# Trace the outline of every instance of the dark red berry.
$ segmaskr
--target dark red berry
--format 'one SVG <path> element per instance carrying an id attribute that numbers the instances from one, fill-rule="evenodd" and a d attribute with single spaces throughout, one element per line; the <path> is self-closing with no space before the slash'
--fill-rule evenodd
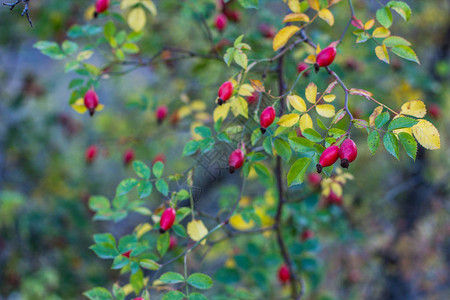
<path id="1" fill-rule="evenodd" d="M 161 124 L 165 118 L 166 118 L 168 114 L 168 110 L 167 106 L 160 106 L 156 109 L 155 113 L 157 120 L 158 124 Z"/>
<path id="2" fill-rule="evenodd" d="M 264 23 L 262 24 L 260 24 L 258 28 L 260 32 L 264 37 L 268 39 L 272 39 L 275 36 L 276 32 L 275 28 L 274 27 Z"/>
<path id="3" fill-rule="evenodd" d="M 98 150 L 97 146 L 93 145 L 92 145 L 88 147 L 85 153 L 85 159 L 87 163 L 92 163 L 96 157 L 98 152 Z"/>
<path id="4" fill-rule="evenodd" d="M 278 271 L 278 278 L 281 283 L 284 284 L 288 283 L 290 280 L 290 273 L 289 268 L 285 265 L 281 265 Z"/>
<path id="5" fill-rule="evenodd" d="M 442 114 L 440 107 L 436 104 L 434 103 L 430 105 L 428 110 L 429 114 L 432 118 L 437 120 L 440 119 L 440 118 Z"/>
<path id="6" fill-rule="evenodd" d="M 129 165 L 134 159 L 135 158 L 135 154 L 133 149 L 128 149 L 124 152 L 123 157 L 123 161 L 125 165 Z"/>
<path id="7" fill-rule="evenodd" d="M 315 173 L 311 173 L 309 174 L 308 175 L 307 180 L 310 185 L 312 188 L 316 188 L 320 187 L 322 179 L 322 178 L 319 174 Z"/>
<path id="8" fill-rule="evenodd" d="M 224 13 L 228 20 L 229 20 L 236 23 L 240 22 L 241 18 L 241 15 L 240 11 L 234 10 L 225 9 L 224 12 Z"/>
<path id="9" fill-rule="evenodd" d="M 230 173 L 234 173 L 234 171 L 238 169 L 243 165 L 244 159 L 244 154 L 242 150 L 240 149 L 235 149 L 231 154 L 229 158 L 229 171 Z"/>
<path id="10" fill-rule="evenodd" d="M 170 236 L 169 247 L 169 249 L 172 249 L 177 246 L 177 242 L 178 244 L 176 237 L 172 236 Z"/>
<path id="11" fill-rule="evenodd" d="M 171 228 L 174 222 L 176 217 L 176 213 L 175 209 L 171 208 L 167 208 L 163 213 L 160 220 L 160 232 L 163 233 Z"/>
<path id="12" fill-rule="evenodd" d="M 97 94 L 96 94 L 94 90 L 90 89 L 92 90 L 87 91 L 84 97 L 84 102 L 85 106 L 88 110 L 91 116 L 95 113 L 95 109 L 96 109 L 99 103 L 99 99 Z"/>
<path id="13" fill-rule="evenodd" d="M 222 14 L 217 15 L 215 19 L 215 26 L 219 32 L 221 32 L 226 28 L 227 24 L 227 18 L 225 14 L 221 13 Z"/>
<path id="14" fill-rule="evenodd" d="M 328 197 L 327 198 L 327 202 L 328 204 L 332 204 L 340 206 L 342 203 L 342 197 L 337 196 L 333 191 L 330 191 L 330 193 Z"/>
<path id="15" fill-rule="evenodd" d="M 130 251 L 127 251 L 121 254 L 121 255 L 125 257 L 130 258 L 130 253 L 131 255 L 132 250 L 128 250 Z"/>
<path id="16" fill-rule="evenodd" d="M 308 69 L 309 65 L 303 62 L 299 62 L 301 63 L 298 63 L 297 68 L 297 72 L 300 73 L 307 69 Z M 308 76 L 309 75 L 309 71 L 305 71 L 307 72 L 303 73 L 304 76 Z"/>
<path id="17" fill-rule="evenodd" d="M 331 46 L 322 50 L 317 56 L 316 60 L 316 64 L 320 67 L 324 67 L 328 66 L 334 61 L 336 54 L 336 48 Z"/>
<path id="18" fill-rule="evenodd" d="M 266 128 L 270 126 L 273 122 L 275 118 L 276 112 L 275 114 L 275 109 L 271 106 L 270 106 L 263 110 L 263 111 L 260 116 L 260 128 L 263 135 L 266 131 Z"/>
<path id="19" fill-rule="evenodd" d="M 356 145 L 354 141 L 350 139 L 346 139 L 341 145 L 340 149 L 339 150 L 339 156 L 341 160 L 341 165 L 344 169 L 349 167 L 349 163 L 353 162 L 356 159 L 357 155 L 357 149 Z"/>
<path id="20" fill-rule="evenodd" d="M 302 233 L 301 237 L 302 241 L 305 241 L 309 239 L 313 238 L 314 234 L 312 230 L 308 229 L 305 229 Z"/>
<path id="21" fill-rule="evenodd" d="M 142 297 L 138 297 L 136 298 L 131 299 L 133 300 L 144 300 L 144 298 Z"/>
<path id="22" fill-rule="evenodd" d="M 319 173 L 321 173 L 323 168 L 326 167 L 333 165 L 337 160 L 339 157 L 339 147 L 338 147 L 334 145 L 325 149 L 323 153 L 321 155 L 319 159 L 319 163 L 316 166 L 318 174 Z"/>
<path id="23" fill-rule="evenodd" d="M 218 98 L 219 96 L 218 104 L 221 105 L 224 103 L 232 96 L 234 88 L 233 83 L 229 81 L 225 81 L 220 87 L 218 91 Z"/>
<path id="24" fill-rule="evenodd" d="M 159 161 L 160 163 L 161 161 L 164 165 L 166 161 L 166 156 L 162 153 L 158 153 L 154 158 L 152 162 L 152 165 Z"/>
<path id="25" fill-rule="evenodd" d="M 259 93 L 256 91 L 254 91 L 251 96 L 247 96 L 246 99 L 249 104 L 253 104 L 254 103 L 258 100 L 259 96 Z"/>

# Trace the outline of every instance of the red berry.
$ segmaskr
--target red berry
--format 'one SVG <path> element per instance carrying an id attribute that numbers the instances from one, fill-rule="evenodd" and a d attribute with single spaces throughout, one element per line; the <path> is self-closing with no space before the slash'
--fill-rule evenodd
<path id="1" fill-rule="evenodd" d="M 235 10 L 233 10 L 225 9 L 224 12 L 225 16 L 231 21 L 236 23 L 241 21 L 241 13 L 239 11 Z"/>
<path id="2" fill-rule="evenodd" d="M 276 112 L 275 114 L 275 109 L 271 106 L 270 106 L 263 110 L 263 111 L 260 116 L 260 120 L 261 132 L 264 134 L 266 130 L 266 128 L 270 126 L 273 122 L 275 118 Z"/>
<path id="3" fill-rule="evenodd" d="M 123 156 L 123 160 L 125 165 L 129 165 L 134 159 L 135 158 L 135 154 L 133 149 L 128 149 L 124 152 Z"/>
<path id="4" fill-rule="evenodd" d="M 169 247 L 169 249 L 172 249 L 177 246 L 177 241 L 176 237 L 172 236 L 170 236 Z"/>
<path id="5" fill-rule="evenodd" d="M 316 173 L 310 173 L 307 178 L 308 183 L 314 188 L 316 188 L 320 187 L 321 181 L 322 179 L 320 175 Z"/>
<path id="6" fill-rule="evenodd" d="M 219 96 L 218 104 L 220 105 L 227 101 L 232 95 L 233 93 L 234 87 L 231 81 L 225 81 L 220 87 L 218 91 L 218 98 Z"/>
<path id="7" fill-rule="evenodd" d="M 127 251 L 121 254 L 121 255 L 125 257 L 130 258 L 130 253 L 131 255 L 132 250 L 128 250 L 130 251 Z"/>
<path id="8" fill-rule="evenodd" d="M 332 165 L 336 162 L 339 157 L 339 147 L 338 147 L 334 145 L 327 148 L 324 151 L 321 155 L 319 159 L 319 163 L 316 166 L 318 174 L 322 172 L 323 167 L 327 167 Z"/>
<path id="9" fill-rule="evenodd" d="M 324 49 L 317 55 L 316 62 L 319 67 L 324 67 L 328 66 L 334 61 L 336 54 L 336 48 L 331 46 Z"/>
<path id="10" fill-rule="evenodd" d="M 344 169 L 349 167 L 349 163 L 353 162 L 356 159 L 357 155 L 357 149 L 356 145 L 354 141 L 350 139 L 346 139 L 342 144 L 339 150 L 339 156 L 341 160 L 341 165 Z"/>
<path id="11" fill-rule="evenodd" d="M 440 119 L 441 115 L 442 115 L 440 107 L 436 104 L 434 103 L 429 106 L 429 110 L 428 111 L 430 115 L 433 119 Z"/>
<path id="12" fill-rule="evenodd" d="M 251 96 L 247 96 L 246 98 L 249 104 L 252 104 L 257 101 L 259 97 L 259 93 L 256 91 L 254 91 Z"/>
<path id="13" fill-rule="evenodd" d="M 278 272 L 278 276 L 279 280 L 282 284 L 284 284 L 290 281 L 290 273 L 289 268 L 285 265 L 284 264 L 279 268 Z"/>
<path id="14" fill-rule="evenodd" d="M 98 151 L 98 150 L 97 146 L 93 145 L 92 145 L 88 147 L 85 153 L 85 158 L 87 163 L 92 163 L 97 155 Z"/>
<path id="15" fill-rule="evenodd" d="M 176 217 L 176 213 L 175 209 L 171 208 L 167 208 L 163 213 L 160 220 L 160 232 L 163 233 L 171 228 L 174 222 Z"/>
<path id="16" fill-rule="evenodd" d="M 87 91 L 84 97 L 84 102 L 85 106 L 88 110 L 92 117 L 95 112 L 95 110 L 99 103 L 99 99 L 97 94 L 96 94 L 94 90 L 90 89 L 92 90 Z"/>
<path id="17" fill-rule="evenodd" d="M 168 110 L 167 106 L 160 106 L 156 109 L 155 113 L 157 120 L 158 124 L 161 124 L 165 118 L 166 118 L 168 114 Z"/>
<path id="18" fill-rule="evenodd" d="M 340 206 L 342 203 L 342 198 L 338 196 L 332 191 L 330 191 L 330 193 L 327 199 L 327 202 L 330 204 L 334 204 Z"/>
<path id="19" fill-rule="evenodd" d="M 97 0 L 96 3 L 96 13 L 98 14 L 103 12 L 107 10 L 110 4 L 110 0 Z"/>
<path id="20" fill-rule="evenodd" d="M 309 229 L 307 229 L 303 231 L 301 237 L 302 241 L 305 241 L 312 238 L 314 235 L 313 231 Z"/>
<path id="21" fill-rule="evenodd" d="M 235 149 L 231 154 L 229 158 L 229 171 L 230 173 L 234 173 L 234 171 L 238 169 L 243 165 L 244 159 L 244 154 L 242 150 L 240 149 Z"/>
<path id="22" fill-rule="evenodd" d="M 215 26 L 219 32 L 221 32 L 226 28 L 227 24 L 227 18 L 225 14 L 221 13 L 222 14 L 217 15 L 215 19 Z"/>
<path id="23" fill-rule="evenodd" d="M 307 69 L 308 69 L 309 65 L 303 62 L 300 62 L 297 66 L 297 72 L 300 73 Z M 304 76 L 308 76 L 309 75 L 309 71 L 308 71 L 303 74 Z"/>
<path id="24" fill-rule="evenodd" d="M 159 161 L 163 163 L 164 165 L 166 161 L 166 156 L 162 153 L 158 153 L 154 158 L 152 162 L 152 165 Z"/>
<path id="25" fill-rule="evenodd" d="M 142 297 L 138 297 L 136 298 L 131 299 L 133 300 L 144 300 L 144 298 Z"/>
<path id="26" fill-rule="evenodd" d="M 258 28 L 260 32 L 264 37 L 268 39 L 272 39 L 275 36 L 276 32 L 275 28 L 274 27 L 264 23 L 262 24 L 260 24 Z"/>

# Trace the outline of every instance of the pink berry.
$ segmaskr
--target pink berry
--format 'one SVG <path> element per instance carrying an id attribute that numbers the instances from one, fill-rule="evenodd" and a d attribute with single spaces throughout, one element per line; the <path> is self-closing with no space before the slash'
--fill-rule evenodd
<path id="1" fill-rule="evenodd" d="M 160 232 L 163 233 L 171 228 L 174 222 L 176 217 L 176 213 L 175 209 L 171 208 L 167 208 L 163 213 L 160 220 Z"/>
<path id="2" fill-rule="evenodd" d="M 328 66 L 334 61 L 336 54 L 336 48 L 334 47 L 328 47 L 324 49 L 317 55 L 316 62 L 319 67 L 324 67 Z"/>
<path id="3" fill-rule="evenodd" d="M 227 23 L 227 18 L 225 14 L 221 13 L 222 14 L 217 15 L 215 19 L 215 26 L 219 32 L 221 32 L 226 29 Z"/>
<path id="4" fill-rule="evenodd" d="M 270 126 L 273 122 L 275 118 L 276 112 L 275 114 L 275 109 L 271 106 L 270 106 L 263 110 L 263 111 L 260 116 L 260 128 L 263 135 L 266 131 L 266 128 Z"/>
<path id="5" fill-rule="evenodd" d="M 240 168 L 243 164 L 245 155 L 241 149 L 235 149 L 231 154 L 229 158 L 229 171 L 230 173 L 234 173 L 234 171 Z"/>
<path id="6" fill-rule="evenodd" d="M 99 103 L 99 99 L 97 94 L 96 93 L 92 88 L 91 90 L 87 91 L 84 97 L 84 102 L 85 106 L 88 110 L 91 116 L 93 116 L 97 107 Z"/>
<path id="7" fill-rule="evenodd" d="M 229 81 L 225 81 L 220 87 L 218 91 L 218 98 L 219 96 L 218 104 L 221 105 L 224 103 L 232 96 L 234 88 L 233 83 Z"/>

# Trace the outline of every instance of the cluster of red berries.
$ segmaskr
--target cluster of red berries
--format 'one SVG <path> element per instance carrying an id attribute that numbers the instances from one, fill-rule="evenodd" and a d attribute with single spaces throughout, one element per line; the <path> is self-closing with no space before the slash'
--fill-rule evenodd
<path id="1" fill-rule="evenodd" d="M 350 163 L 356 159 L 357 155 L 357 149 L 356 145 L 354 141 L 350 139 L 346 139 L 341 145 L 340 147 L 333 145 L 325 149 L 319 158 L 319 162 L 316 166 L 317 172 L 321 173 L 323 168 L 333 165 L 340 157 L 341 160 L 341 166 L 344 168 L 348 168 Z"/>
<path id="2" fill-rule="evenodd" d="M 230 6 L 231 0 L 226 3 L 222 0 L 218 0 L 218 6 L 221 12 L 215 17 L 214 24 L 217 30 L 220 32 L 224 31 L 229 21 L 237 23 L 241 20 L 241 13 L 237 10 L 231 8 Z"/>

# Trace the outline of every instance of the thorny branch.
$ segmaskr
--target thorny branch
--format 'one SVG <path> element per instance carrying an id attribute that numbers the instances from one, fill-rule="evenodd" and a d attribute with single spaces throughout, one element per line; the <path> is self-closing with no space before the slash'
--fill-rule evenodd
<path id="1" fill-rule="evenodd" d="M 14 2 L 9 3 L 7 2 L 3 2 L 3 5 L 8 6 L 9 6 L 10 10 L 12 11 L 15 7 L 17 5 L 22 2 L 24 3 L 24 8 L 21 14 L 21 16 L 22 16 L 26 15 L 27 19 L 30 24 L 31 28 L 33 25 L 31 19 L 29 15 L 29 1 L 31 0 L 17 0 Z"/>

